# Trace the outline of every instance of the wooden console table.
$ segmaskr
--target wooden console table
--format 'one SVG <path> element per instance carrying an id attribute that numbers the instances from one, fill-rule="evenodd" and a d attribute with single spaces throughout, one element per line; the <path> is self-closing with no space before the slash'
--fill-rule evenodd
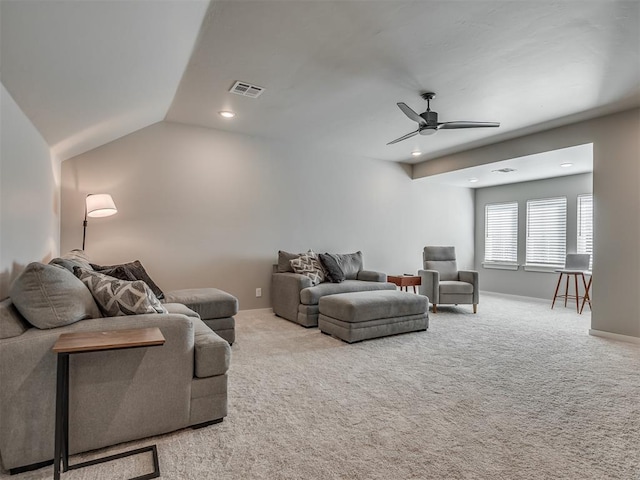
<path id="1" fill-rule="evenodd" d="M 57 355 L 56 415 L 55 420 L 54 480 L 59 480 L 61 463 L 64 472 L 114 460 L 149 451 L 153 454 L 154 472 L 130 480 L 144 480 L 160 477 L 159 465 L 156 445 L 149 446 L 73 465 L 68 465 L 69 375 L 69 356 L 73 354 L 122 349 L 158 346 L 165 344 L 165 339 L 158 327 L 140 329 L 118 330 L 98 332 L 82 332 L 61 334 L 52 349 Z"/>
<path id="2" fill-rule="evenodd" d="M 404 288 L 405 291 L 408 291 L 408 287 L 411 286 L 413 287 L 413 292 L 416 293 L 416 286 L 421 286 L 421 277 L 412 275 L 400 275 L 396 276 L 388 276 L 387 281 L 395 284 L 400 287 L 400 291 Z"/>

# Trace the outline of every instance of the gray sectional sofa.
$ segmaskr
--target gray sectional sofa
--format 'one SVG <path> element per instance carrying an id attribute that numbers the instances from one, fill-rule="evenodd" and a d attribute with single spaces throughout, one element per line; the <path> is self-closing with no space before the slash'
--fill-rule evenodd
<path id="1" fill-rule="evenodd" d="M 227 414 L 227 376 L 231 352 L 229 343 L 218 335 L 202 320 L 197 312 L 180 303 L 163 303 L 167 312 L 109 317 L 101 317 L 91 294 L 82 282 L 66 269 L 37 263 L 33 282 L 41 283 L 44 299 L 33 298 L 26 306 L 21 292 L 15 292 L 16 305 L 9 297 L 0 303 L 0 453 L 3 467 L 14 472 L 48 462 L 53 458 L 56 376 L 56 357 L 51 348 L 62 333 L 158 327 L 167 341 L 160 347 L 97 352 L 72 355 L 70 360 L 70 404 L 69 445 L 71 454 L 165 433 L 190 426 L 200 426 L 221 421 Z M 231 303 L 225 294 L 220 305 L 196 303 L 196 307 L 219 318 L 228 319 L 237 311 L 237 300 Z M 183 298 L 194 301 L 217 292 L 182 291 Z M 222 330 L 229 330 L 228 320 L 221 320 Z M 17 305 L 30 317 L 30 321 L 18 310 Z M 176 294 L 167 297 L 173 301 L 180 296 Z M 31 315 L 41 311 L 37 318 Z"/>
<path id="2" fill-rule="evenodd" d="M 323 296 L 343 293 L 382 290 L 396 290 L 396 284 L 386 282 L 387 277 L 384 273 L 364 270 L 364 265 L 362 251 L 351 254 L 332 254 L 337 260 L 346 277 L 344 281 L 337 283 L 325 282 L 314 285 L 309 277 L 294 272 L 289 262 L 301 255 L 280 251 L 278 255 L 278 264 L 274 266 L 271 283 L 271 299 L 273 311 L 276 315 L 306 327 L 313 327 L 318 325 L 319 308 L 319 301 Z"/>

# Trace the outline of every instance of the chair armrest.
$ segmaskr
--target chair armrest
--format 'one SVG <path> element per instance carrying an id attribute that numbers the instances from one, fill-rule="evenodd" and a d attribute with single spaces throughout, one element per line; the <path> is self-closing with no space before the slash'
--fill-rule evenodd
<path id="1" fill-rule="evenodd" d="M 477 271 L 459 271 L 459 279 L 460 281 L 469 283 L 473 285 L 473 304 L 479 304 L 479 277 Z"/>
<path id="2" fill-rule="evenodd" d="M 387 276 L 385 273 L 374 271 L 362 270 L 357 273 L 357 280 L 375 282 L 387 282 Z"/>
<path id="3" fill-rule="evenodd" d="M 435 270 L 419 270 L 418 274 L 421 278 L 421 284 L 419 287 L 419 293 L 428 297 L 431 303 L 435 304 L 439 303 L 439 289 L 440 273 Z"/>
<path id="4" fill-rule="evenodd" d="M 275 314 L 292 321 L 296 321 L 298 313 L 298 307 L 300 303 L 300 293 L 302 289 L 313 286 L 311 279 L 308 277 L 300 274 L 288 273 L 273 273 L 271 283 L 271 298 L 272 308 Z"/>

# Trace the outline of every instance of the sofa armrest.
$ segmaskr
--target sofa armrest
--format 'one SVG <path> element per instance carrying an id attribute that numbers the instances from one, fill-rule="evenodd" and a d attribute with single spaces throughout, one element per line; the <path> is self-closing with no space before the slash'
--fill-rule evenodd
<path id="1" fill-rule="evenodd" d="M 418 274 L 421 278 L 421 284 L 419 287 L 419 291 L 421 295 L 427 296 L 432 304 L 436 304 L 439 303 L 439 291 L 440 273 L 435 270 L 419 270 Z"/>
<path id="2" fill-rule="evenodd" d="M 387 282 L 387 276 L 385 273 L 374 271 L 360 270 L 357 275 L 357 280 L 375 282 Z"/>
<path id="3" fill-rule="evenodd" d="M 296 321 L 298 313 L 298 307 L 300 303 L 300 293 L 302 289 L 313 286 L 312 282 L 310 278 L 300 274 L 292 273 L 273 273 L 271 284 L 271 298 L 272 308 L 275 314 L 292 321 Z"/>
<path id="4" fill-rule="evenodd" d="M 473 304 L 479 304 L 479 277 L 477 271 L 459 271 L 459 279 L 460 281 L 469 283 L 473 285 Z"/>
<path id="5" fill-rule="evenodd" d="M 0 340 L 0 446 L 4 468 L 12 468 L 49 460 L 53 451 L 53 435 L 34 436 L 34 432 L 46 430 L 53 432 L 56 388 L 56 356 L 52 348 L 60 334 L 139 328 L 158 327 L 167 341 L 162 346 L 73 354 L 71 361 L 70 397 L 75 407 L 70 424 L 71 454 L 76 453 L 78 449 L 89 450 L 133 439 L 153 423 L 155 432 L 166 432 L 182 428 L 188 424 L 191 386 L 194 372 L 194 326 L 187 316 L 176 314 L 147 314 L 83 320 L 67 326 L 45 330 L 31 328 L 19 336 Z M 100 428 L 101 434 L 96 437 L 95 430 Z"/>
<path id="6" fill-rule="evenodd" d="M 194 372 L 196 377 L 201 378 L 205 378 L 225 374 L 228 370 L 230 362 L 231 350 L 228 342 L 219 336 L 214 332 L 200 319 L 191 319 L 194 325 L 195 337 L 195 365 Z"/>

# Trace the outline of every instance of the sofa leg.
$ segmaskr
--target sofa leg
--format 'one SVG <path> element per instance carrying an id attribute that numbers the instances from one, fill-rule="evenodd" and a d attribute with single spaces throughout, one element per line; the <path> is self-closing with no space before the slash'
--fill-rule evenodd
<path id="1" fill-rule="evenodd" d="M 437 304 L 434 303 L 432 306 L 432 311 L 434 314 L 437 313 Z"/>
<path id="2" fill-rule="evenodd" d="M 225 417 L 209 421 L 194 425 L 191 426 L 192 429 L 199 429 L 204 428 L 211 425 L 216 424 L 223 422 L 224 418 Z"/>
<path id="3" fill-rule="evenodd" d="M 477 314 L 477 304 L 473 304 L 473 313 L 476 314 Z"/>

